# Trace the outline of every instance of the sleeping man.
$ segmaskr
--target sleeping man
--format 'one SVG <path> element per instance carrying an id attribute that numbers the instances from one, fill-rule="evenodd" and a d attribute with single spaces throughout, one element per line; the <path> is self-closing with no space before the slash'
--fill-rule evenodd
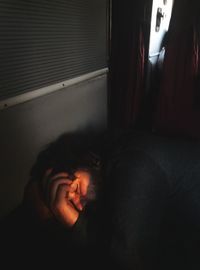
<path id="1" fill-rule="evenodd" d="M 23 203 L 6 221 L 6 239 L 5 250 L 10 254 L 18 254 L 18 260 L 21 254 L 25 254 L 31 261 L 44 263 L 46 267 L 56 262 L 57 266 L 64 263 L 65 267 L 100 269 L 108 267 L 115 269 L 199 269 L 200 233 L 200 144 L 196 141 L 170 139 L 154 135 L 134 132 L 129 132 L 118 136 L 98 137 L 79 134 L 69 134 L 63 135 L 41 152 L 31 172 L 31 176 L 26 188 Z"/>
<path id="2" fill-rule="evenodd" d="M 66 261 L 66 265 L 77 269 L 86 265 L 90 269 L 93 260 L 97 260 L 100 255 L 102 260 L 97 263 L 98 268 L 103 259 L 107 245 L 104 243 L 104 239 L 101 235 L 104 221 L 101 217 L 100 202 L 100 191 L 102 183 L 102 163 L 99 152 L 101 152 L 98 141 L 100 137 L 81 134 L 65 134 L 49 145 L 40 153 L 31 171 L 30 178 L 25 189 L 23 203 L 4 220 L 2 230 L 3 234 L 5 255 L 15 256 L 20 263 L 24 262 L 24 257 L 37 264 L 44 263 L 45 267 L 51 266 L 55 261 L 57 267 L 63 264 L 63 260 Z"/>

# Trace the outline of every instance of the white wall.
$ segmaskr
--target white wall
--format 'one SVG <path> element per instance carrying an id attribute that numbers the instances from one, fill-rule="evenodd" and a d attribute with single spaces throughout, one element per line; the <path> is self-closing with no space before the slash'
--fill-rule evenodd
<path id="1" fill-rule="evenodd" d="M 171 13 L 173 4 L 173 0 L 167 0 L 167 2 L 165 6 L 163 0 L 154 0 L 153 2 L 151 20 L 151 30 L 150 35 L 149 54 L 150 56 L 159 52 L 163 37 L 166 31 L 168 30 L 169 24 L 171 17 Z M 162 12 L 164 15 L 164 16 L 161 20 L 160 30 L 157 33 L 156 28 L 156 20 L 157 10 L 158 8 L 162 8 Z"/>
<path id="2" fill-rule="evenodd" d="M 163 55 L 164 50 L 161 51 L 161 45 L 165 34 L 168 29 L 171 17 L 172 10 L 173 6 L 173 0 L 167 0 L 165 5 L 163 0 L 153 0 L 152 10 L 151 15 L 151 26 L 150 33 L 149 50 L 147 78 L 146 88 L 146 92 L 147 94 L 151 90 L 151 86 L 152 78 L 154 79 L 154 73 L 155 67 L 157 63 L 160 51 L 160 58 L 162 54 Z M 161 7 L 163 15 L 165 16 L 161 19 L 161 23 L 159 31 L 156 31 L 156 27 L 157 9 Z"/>
<path id="3" fill-rule="evenodd" d="M 89 127 L 93 127 L 97 130 L 101 130 L 105 128 L 107 124 L 107 76 L 104 75 L 90 80 L 33 100 L 13 107 L 8 108 L 0 112 L 0 170 L 1 174 L 0 179 L 0 217 L 7 213 L 17 205 L 22 199 L 24 187 L 29 177 L 29 171 L 37 155 L 41 148 L 51 141 L 55 139 L 62 133 L 82 129 Z"/>

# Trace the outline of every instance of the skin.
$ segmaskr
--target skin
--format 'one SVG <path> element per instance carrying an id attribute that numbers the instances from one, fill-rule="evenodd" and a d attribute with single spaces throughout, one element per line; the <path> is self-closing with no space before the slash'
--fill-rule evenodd
<path id="1" fill-rule="evenodd" d="M 47 219 L 54 217 L 59 221 L 66 227 L 72 227 L 76 222 L 79 216 L 79 213 L 83 210 L 85 206 L 82 202 L 82 198 L 86 197 L 88 189 L 90 182 L 90 173 L 82 169 L 76 171 L 74 175 L 76 180 L 70 180 L 67 172 L 61 172 L 51 177 L 50 176 L 52 169 L 48 169 L 42 181 L 43 188 L 46 192 L 43 195 L 37 182 L 30 183 L 26 188 L 25 192 L 25 196 L 31 203 L 33 207 L 36 211 L 40 219 L 44 221 Z"/>

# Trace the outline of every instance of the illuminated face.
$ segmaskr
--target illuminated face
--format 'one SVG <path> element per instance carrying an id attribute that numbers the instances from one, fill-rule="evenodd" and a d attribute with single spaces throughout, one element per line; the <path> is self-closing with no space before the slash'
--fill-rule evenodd
<path id="1" fill-rule="evenodd" d="M 67 199 L 69 199 L 74 205 L 77 209 L 81 211 L 88 202 L 94 200 L 96 196 L 95 195 L 95 191 L 94 184 L 93 186 L 91 179 L 91 173 L 83 169 L 79 169 L 74 173 L 75 179 L 69 184 L 70 186 L 70 191 L 68 192 Z"/>
<path id="2" fill-rule="evenodd" d="M 54 200 L 55 202 L 56 195 L 60 185 L 66 185 L 66 194 L 65 198 L 70 202 L 71 202 L 75 209 L 79 211 L 82 211 L 88 202 L 95 201 L 96 197 L 95 187 L 92 180 L 92 176 L 90 172 L 88 170 L 84 169 L 78 169 L 73 173 L 73 177 L 71 178 L 67 171 L 61 171 L 52 175 L 51 174 L 53 170 L 54 169 L 50 169 L 48 170 L 47 170 L 45 175 L 43 179 L 43 186 L 46 196 L 47 205 L 51 205 Z"/>

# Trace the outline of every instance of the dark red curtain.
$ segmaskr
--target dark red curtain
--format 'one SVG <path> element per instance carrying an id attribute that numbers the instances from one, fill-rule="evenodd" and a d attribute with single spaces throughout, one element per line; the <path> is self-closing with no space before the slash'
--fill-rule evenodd
<path id="1" fill-rule="evenodd" d="M 135 1 L 129 0 L 124 1 L 120 0 L 114 0 L 112 3 L 112 34 L 111 45 L 110 70 L 109 104 L 108 110 L 109 120 L 109 127 L 114 128 L 128 128 L 135 125 L 140 115 L 142 104 L 142 100 L 144 93 L 145 53 L 147 53 L 148 41 L 145 37 L 145 31 L 148 31 L 148 27 L 145 23 L 144 17 L 147 6 L 146 2 L 150 2 L 152 1 L 139 0 Z"/>
<path id="2" fill-rule="evenodd" d="M 199 36 L 199 29 L 200 5 L 199 0 L 175 0 L 169 29 L 163 70 L 158 101 L 158 105 L 155 118 L 155 123 L 154 128 L 158 131 L 170 135 L 186 136 L 200 138 L 200 118 L 199 71 L 199 47 L 200 43 Z"/>

